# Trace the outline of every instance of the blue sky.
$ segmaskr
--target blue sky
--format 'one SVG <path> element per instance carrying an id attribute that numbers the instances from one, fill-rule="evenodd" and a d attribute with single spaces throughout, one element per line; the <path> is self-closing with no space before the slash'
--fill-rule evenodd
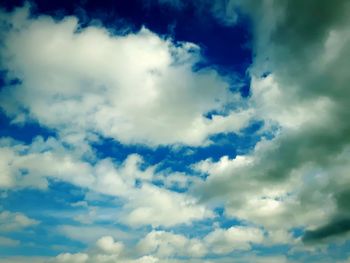
<path id="1" fill-rule="evenodd" d="M 176 263 L 275 262 L 349 262 L 350 196 L 349 160 L 350 146 L 348 67 L 350 37 L 347 1 L 286 1 L 194 0 L 70 1 L 3 1 L 0 7 L 0 262 L 67 262 L 71 263 L 154 262 Z"/>

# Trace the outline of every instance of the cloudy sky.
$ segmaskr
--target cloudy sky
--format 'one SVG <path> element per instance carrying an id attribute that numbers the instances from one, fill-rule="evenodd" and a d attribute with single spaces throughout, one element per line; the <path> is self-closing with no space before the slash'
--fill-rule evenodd
<path id="1" fill-rule="evenodd" d="M 200 263 L 269 263 L 350 262 L 350 2 L 346 0 L 188 0 L 169 0 L 51 1 L 39 0 L 31 2 L 4 0 L 0 7 L 0 263 Z"/>

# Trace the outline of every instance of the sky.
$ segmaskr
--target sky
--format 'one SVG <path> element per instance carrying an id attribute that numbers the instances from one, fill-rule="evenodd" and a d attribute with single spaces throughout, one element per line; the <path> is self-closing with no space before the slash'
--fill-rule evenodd
<path id="1" fill-rule="evenodd" d="M 350 79 L 350 2 L 345 0 L 194 0 L 22 1 L 4 0 L 0 5 L 0 263 L 251 263 L 350 263 L 350 258 Z"/>

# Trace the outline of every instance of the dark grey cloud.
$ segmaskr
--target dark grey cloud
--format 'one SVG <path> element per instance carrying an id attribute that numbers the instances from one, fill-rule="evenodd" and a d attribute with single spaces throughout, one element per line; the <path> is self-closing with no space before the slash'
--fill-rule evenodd
<path id="1" fill-rule="evenodd" d="M 308 165 L 322 168 L 330 177 L 330 183 L 322 190 L 334 196 L 337 207 L 334 217 L 331 221 L 313 231 L 307 231 L 303 240 L 315 240 L 343 234 L 349 230 L 349 217 L 344 217 L 344 213 L 349 211 L 345 205 L 346 193 L 338 194 L 344 186 L 349 186 L 350 179 L 344 180 L 342 185 L 337 184 L 338 172 L 336 168 L 335 159 L 350 146 L 350 130 L 349 91 L 350 75 L 346 72 L 349 67 L 350 48 L 349 33 L 349 2 L 342 0 L 332 1 L 273 1 L 273 7 L 276 11 L 276 17 L 275 24 L 267 41 L 268 45 L 257 51 L 257 56 L 264 56 L 260 59 L 268 58 L 270 68 L 284 93 L 289 94 L 289 102 L 292 108 L 301 103 L 311 103 L 319 99 L 329 100 L 332 106 L 325 112 L 309 112 L 309 114 L 319 114 L 319 122 L 307 123 L 297 129 L 287 133 L 283 133 L 278 141 L 279 146 L 262 157 L 258 167 L 267 167 L 260 171 L 259 178 L 277 180 L 291 176 L 294 171 L 303 166 Z M 310 195 L 320 190 L 315 185 L 314 189 L 310 189 Z M 307 198 L 301 200 L 301 205 L 307 206 Z M 342 171 L 342 178 L 346 178 L 346 172 Z M 262 38 L 257 34 L 257 44 Z M 256 33 L 262 35 L 263 31 Z M 277 11 L 281 12 L 279 17 Z"/>
<path id="2" fill-rule="evenodd" d="M 303 240 L 305 243 L 318 242 L 327 238 L 329 238 L 335 236 L 344 234 L 350 231 L 350 218 L 336 218 L 335 220 L 315 230 L 311 231 L 306 231 L 306 232 L 303 237 Z"/>
<path id="3" fill-rule="evenodd" d="M 350 51 L 350 3 L 344 0 L 328 1 L 303 1 L 299 0 L 271 1 L 247 1 L 231 0 L 230 4 L 234 3 L 252 18 L 254 37 L 253 43 L 255 58 L 249 73 L 258 80 L 252 84 L 252 106 L 257 108 L 258 113 L 268 123 L 273 123 L 280 127 L 274 140 L 252 154 L 253 162 L 243 167 L 233 167 L 214 172 L 223 176 L 214 176 L 198 191 L 204 200 L 210 200 L 224 196 L 226 203 L 230 205 L 233 212 L 243 208 L 265 188 L 273 190 L 277 185 L 284 186 L 300 176 L 300 185 L 292 191 L 296 196 L 296 205 L 287 204 L 279 222 L 282 228 L 283 220 L 295 220 L 294 225 L 301 224 L 307 229 L 303 241 L 322 240 L 331 236 L 341 236 L 349 230 L 349 209 L 347 202 L 349 193 L 345 190 L 350 188 L 349 168 L 350 128 L 349 94 L 350 73 L 348 75 Z M 325 216 L 321 221 L 316 222 L 305 220 L 310 213 L 316 214 L 317 208 L 324 208 Z M 260 90 L 270 88 L 278 93 L 278 97 L 261 102 L 263 94 Z M 266 72 L 271 72 L 271 81 L 266 84 L 261 76 Z M 270 218 L 273 222 L 275 214 L 271 213 Z"/>
<path id="4" fill-rule="evenodd" d="M 306 243 L 318 242 L 321 241 L 326 240 L 335 236 L 344 235 L 350 231 L 350 189 L 346 189 L 334 194 L 338 210 L 341 214 L 336 215 L 331 221 L 320 227 L 314 230 L 306 231 L 303 237 L 303 241 Z M 347 187 L 349 186 L 344 186 Z"/>

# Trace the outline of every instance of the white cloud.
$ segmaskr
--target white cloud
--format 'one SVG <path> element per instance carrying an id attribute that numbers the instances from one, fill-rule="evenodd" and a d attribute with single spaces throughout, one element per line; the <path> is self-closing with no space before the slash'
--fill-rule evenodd
<path id="1" fill-rule="evenodd" d="M 38 220 L 32 219 L 28 217 L 22 213 L 18 212 L 17 212 L 4 211 L 0 212 L 0 232 L 13 232 L 22 230 L 26 228 L 35 226 L 39 224 L 40 223 Z"/>
<path id="2" fill-rule="evenodd" d="M 132 225 L 150 224 L 154 226 L 162 225 L 167 226 L 175 225 L 181 223 L 188 224 L 195 220 L 199 220 L 213 216 L 212 212 L 202 205 L 198 205 L 197 200 L 187 195 L 174 192 L 161 188 L 150 185 L 144 185 L 142 188 L 135 191 L 135 200 L 130 198 L 130 202 L 125 205 L 128 212 L 125 216 L 124 221 Z"/>
<path id="3" fill-rule="evenodd" d="M 149 233 L 138 243 L 137 248 L 141 254 L 150 254 L 155 255 L 160 258 L 165 258 L 169 257 L 180 256 L 201 257 L 207 254 L 207 248 L 201 240 L 197 239 L 189 239 L 182 235 L 169 232 L 161 231 L 153 231 Z"/>
<path id="4" fill-rule="evenodd" d="M 14 14 L 8 15 L 6 22 L 13 25 L 13 29 L 1 33 L 4 37 L 4 45 L 0 54 L 12 77 L 20 78 L 22 83 L 15 87 L 5 87 L 1 94 L 2 99 L 0 103 L 8 115 L 18 118 L 24 114 L 21 109 L 26 108 L 30 114 L 26 117 L 37 119 L 39 123 L 58 130 L 63 137 L 75 135 L 87 137 L 89 132 L 96 132 L 104 136 L 112 137 L 125 143 L 146 143 L 151 145 L 183 143 L 193 145 L 199 145 L 205 141 L 209 135 L 221 132 L 238 131 L 247 124 L 251 114 L 240 109 L 227 116 L 216 116 L 210 120 L 202 115 L 213 109 L 218 109 L 230 102 L 239 102 L 240 98 L 229 91 L 229 84 L 213 70 L 205 69 L 195 72 L 191 69 L 199 58 L 198 46 L 190 43 L 173 43 L 168 39 L 164 39 L 144 28 L 138 33 L 121 36 L 112 35 L 103 28 L 91 26 L 76 32 L 79 26 L 76 17 L 67 17 L 58 23 L 46 15 L 33 19 L 26 18 L 26 9 L 18 9 Z"/>
<path id="5" fill-rule="evenodd" d="M 5 87 L 1 92 L 0 105 L 16 124 L 31 118 L 48 127 L 56 129 L 62 141 L 76 146 L 83 142 L 82 150 L 67 151 L 61 141 L 51 139 L 26 145 L 8 140 L 1 140 L 0 157 L 0 187 L 6 188 L 34 186 L 38 188 L 47 188 L 47 178 L 52 177 L 69 182 L 94 192 L 121 198 L 124 203 L 116 215 L 117 220 L 134 227 L 145 225 L 169 227 L 214 216 L 207 205 L 224 204 L 225 215 L 250 223 L 257 227 L 232 227 L 228 229 L 216 229 L 201 240 L 163 231 L 152 231 L 138 244 L 141 254 L 130 259 L 124 253 L 115 233 L 108 230 L 62 226 L 58 228 L 62 233 L 74 239 L 89 243 L 103 235 L 114 236 L 100 239 L 97 245 L 102 252 L 95 253 L 62 254 L 55 259 L 62 262 L 109 262 L 125 256 L 125 262 L 181 262 L 176 259 L 162 259 L 166 257 L 191 255 L 200 257 L 211 251 L 216 254 L 226 254 L 236 250 L 249 250 L 252 244 L 300 244 L 301 240 L 295 240 L 289 231 L 296 227 L 306 228 L 308 240 L 326 239 L 349 231 L 349 227 L 334 230 L 339 218 L 349 220 L 349 149 L 350 145 L 348 72 L 350 43 L 349 18 L 342 18 L 349 8 L 344 0 L 336 4 L 320 1 L 318 8 L 326 11 L 322 20 L 315 21 L 308 6 L 297 0 L 280 2 L 225 1 L 228 5 L 214 7 L 213 11 L 235 17 L 234 6 L 238 3 L 251 17 L 254 25 L 253 34 L 254 61 L 250 70 L 252 94 L 248 102 L 249 109 L 235 111 L 226 116 L 215 116 L 210 120 L 203 117 L 204 113 L 230 102 L 241 103 L 241 98 L 228 92 L 228 83 L 214 71 L 209 69 L 193 72 L 192 67 L 198 58 L 198 47 L 188 43 L 175 44 L 145 29 L 137 33 L 123 36 L 114 36 L 102 28 L 90 26 L 76 33 L 78 25 L 74 16 L 58 22 L 44 16 L 29 20 L 24 9 L 3 17 L 15 30 L 1 32 L 5 46 L 0 53 L 5 66 L 10 70 L 9 77 L 19 77 L 23 82 L 15 87 Z M 150 184 L 151 179 L 161 179 L 167 187 L 175 184 L 188 185 L 182 174 L 167 175 L 155 173 L 156 165 L 144 170 L 140 169 L 141 156 L 131 155 L 121 164 L 116 165 L 110 158 L 97 161 L 87 142 L 97 140 L 93 133 L 117 139 L 124 143 L 145 143 L 152 146 L 163 144 L 179 144 L 200 145 L 205 143 L 209 135 L 220 132 L 239 131 L 252 117 L 265 120 L 264 133 L 276 128 L 275 139 L 260 141 L 251 153 L 231 159 L 223 157 L 217 162 L 208 159 L 197 164 L 195 168 L 209 175 L 205 182 L 195 180 L 194 197 L 187 193 L 179 193 Z M 288 262 L 286 257 L 254 258 L 253 262 Z M 19 229 L 27 221 L 22 218 L 14 226 L 5 224 L 5 229 Z M 81 157 L 86 150 L 94 161 L 90 163 Z M 142 181 L 139 186 L 135 186 L 135 179 Z M 224 258 L 220 262 L 233 262 Z M 202 204 L 198 203 L 197 197 L 201 197 Z M 29 114 L 22 112 L 23 106 Z"/>
<path id="6" fill-rule="evenodd" d="M 251 244 L 254 243 L 260 244 L 264 240 L 264 236 L 262 230 L 257 228 L 252 227 L 236 226 L 237 227 L 232 227 L 228 229 L 216 229 L 205 237 L 205 240 L 209 245 L 214 253 L 219 254 L 226 254 L 231 252 L 235 250 L 251 250 Z"/>
<path id="7" fill-rule="evenodd" d="M 287 231 L 295 227 L 314 227 L 319 226 L 331 218 L 336 209 L 333 198 L 328 191 L 324 193 L 322 191 L 328 184 L 328 175 L 320 173 L 307 166 L 298 170 L 294 170 L 292 176 L 279 181 L 272 178 L 266 177 L 264 173 L 269 171 L 271 163 L 267 161 L 264 157 L 268 153 L 272 146 L 269 141 L 266 145 L 258 145 L 257 149 L 251 156 L 239 156 L 231 160 L 226 157 L 221 158 L 218 162 L 213 162 L 209 160 L 198 163 L 195 167 L 201 171 L 209 174 L 207 180 L 197 185 L 195 192 L 199 194 L 210 203 L 214 202 L 214 206 L 217 203 L 225 205 L 225 214 L 230 217 L 236 218 L 262 226 L 269 231 Z M 291 238 L 286 236 L 285 242 L 290 242 Z M 331 180 L 340 180 L 340 176 Z M 323 205 L 319 205 L 321 201 Z"/>
<path id="8" fill-rule="evenodd" d="M 116 241 L 117 237 L 107 236 L 103 236 L 98 239 L 95 245 L 83 253 L 72 254 L 68 253 L 62 253 L 52 260 L 55 262 L 74 262 L 74 260 L 80 260 L 83 262 L 138 262 L 182 262 L 180 258 L 186 258 L 185 262 L 195 262 L 196 257 L 206 262 L 205 256 L 210 255 L 224 255 L 237 250 L 248 250 L 252 244 L 260 244 L 264 242 L 265 237 L 261 229 L 252 227 L 236 226 L 228 229 L 215 229 L 206 236 L 202 238 L 189 238 L 184 235 L 166 231 L 154 230 L 146 234 L 138 243 L 127 246 L 120 241 Z"/>
<path id="9" fill-rule="evenodd" d="M 230 257 L 226 257 L 215 259 L 161 259 L 151 256 L 146 256 L 133 260 L 123 259 L 122 263 L 154 263 L 158 262 L 167 263 L 234 263 L 244 263 L 248 262 L 265 263 L 297 263 L 292 260 L 288 260 L 286 256 L 245 256 L 238 259 Z M 20 263 L 49 262 L 53 262 L 57 263 L 57 261 L 51 259 L 53 258 L 37 257 L 10 257 L 6 258 L 1 258 L 0 261 L 2 263 Z M 88 261 L 90 263 L 109 263 L 112 261 L 97 261 L 100 258 L 94 257 L 91 259 L 96 261 Z M 344 263 L 348 261 L 339 261 L 339 263 Z M 75 263 L 73 260 L 66 263 Z M 319 261 L 323 263 L 326 263 L 326 261 Z M 73 259 L 74 254 L 70 255 Z M 111 262 L 116 262 L 115 260 Z"/>
<path id="10" fill-rule="evenodd" d="M 236 226 L 226 229 L 217 228 L 202 238 L 190 238 L 184 235 L 162 230 L 153 230 L 145 235 L 138 243 L 126 245 L 111 236 L 103 236 L 97 240 L 95 245 L 83 253 L 72 254 L 68 253 L 62 253 L 55 258 L 52 262 L 61 262 L 63 259 L 68 260 L 62 262 L 74 262 L 75 257 L 87 262 L 107 262 L 175 262 L 182 262 L 186 263 L 201 262 L 227 262 L 225 256 L 234 251 L 244 252 L 249 250 L 253 244 L 265 244 L 269 239 L 262 230 L 258 228 L 246 226 Z M 248 253 L 230 258 L 235 262 L 247 262 Z M 268 258 L 260 257 L 256 257 L 254 262 L 268 262 Z M 217 256 L 211 260 L 207 259 L 207 256 Z M 280 262 L 287 262 L 285 258 L 282 261 L 281 257 L 275 257 L 280 259 Z M 270 261 L 275 263 L 273 256 Z M 249 257 L 253 256 L 250 253 Z"/>
<path id="11" fill-rule="evenodd" d="M 118 255 L 123 249 L 123 244 L 120 242 L 115 242 L 112 236 L 103 236 L 105 237 L 101 237 L 96 243 L 97 247 L 107 254 L 116 254 Z"/>
<path id="12" fill-rule="evenodd" d="M 155 166 L 151 166 L 146 169 L 139 168 L 143 161 L 140 155 L 130 154 L 122 164 L 116 164 L 109 158 L 98 160 L 94 159 L 94 164 L 86 161 L 83 157 L 66 147 L 58 140 L 50 138 L 45 141 L 38 138 L 31 144 L 27 145 L 12 141 L 9 143 L 5 138 L 0 149 L 0 155 L 4 163 L 4 170 L 9 172 L 3 174 L 11 183 L 5 188 L 13 188 L 32 187 L 46 189 L 48 184 L 48 178 L 53 178 L 67 182 L 79 187 L 86 188 L 98 193 L 120 198 L 124 205 L 119 212 L 115 214 L 116 219 L 132 226 L 137 226 L 148 224 L 155 226 L 170 226 L 183 223 L 190 223 L 195 220 L 211 217 L 212 213 L 203 205 L 199 205 L 196 199 L 185 193 L 178 193 L 152 184 L 152 179 L 167 178 L 161 173 L 155 174 Z M 78 221 L 87 223 L 93 221 L 97 215 L 92 209 L 90 214 L 86 217 L 75 217 Z M 142 186 L 136 186 L 136 180 L 141 182 Z"/>
<path id="13" fill-rule="evenodd" d="M 6 185 L 2 185 L 3 188 L 24 187 L 47 188 L 47 182 L 46 178 L 53 176 L 72 183 L 78 185 L 85 187 L 93 184 L 93 179 L 91 167 L 87 162 L 81 161 L 63 147 L 62 143 L 54 139 L 50 138 L 44 142 L 40 137 L 38 139 L 33 141 L 31 145 L 25 145 L 21 143 L 13 141 L 10 143 L 5 143 L 6 139 L 2 140 L 2 144 L 0 148 L 1 166 L 5 171 L 1 176 L 5 178 Z"/>
<path id="14" fill-rule="evenodd" d="M 125 240 L 129 239 L 132 234 L 123 231 L 116 228 L 111 227 L 95 226 L 85 226 L 61 225 L 56 227 L 56 232 L 59 234 L 64 235 L 74 240 L 79 241 L 86 244 L 90 244 L 95 242 L 97 240 L 102 236 L 110 236 L 114 238 L 117 238 Z"/>
<path id="15" fill-rule="evenodd" d="M 224 255 L 236 250 L 245 251 L 250 250 L 252 244 L 264 244 L 267 240 L 263 232 L 260 228 L 241 226 L 234 226 L 227 229 L 217 228 L 202 238 L 187 238 L 186 236 L 179 234 L 175 234 L 171 232 L 159 231 L 153 231 L 149 233 L 138 243 L 137 248 L 141 254 L 148 254 L 155 255 L 160 258 L 171 258 L 185 256 L 192 258 L 201 258 L 207 255 Z"/>

